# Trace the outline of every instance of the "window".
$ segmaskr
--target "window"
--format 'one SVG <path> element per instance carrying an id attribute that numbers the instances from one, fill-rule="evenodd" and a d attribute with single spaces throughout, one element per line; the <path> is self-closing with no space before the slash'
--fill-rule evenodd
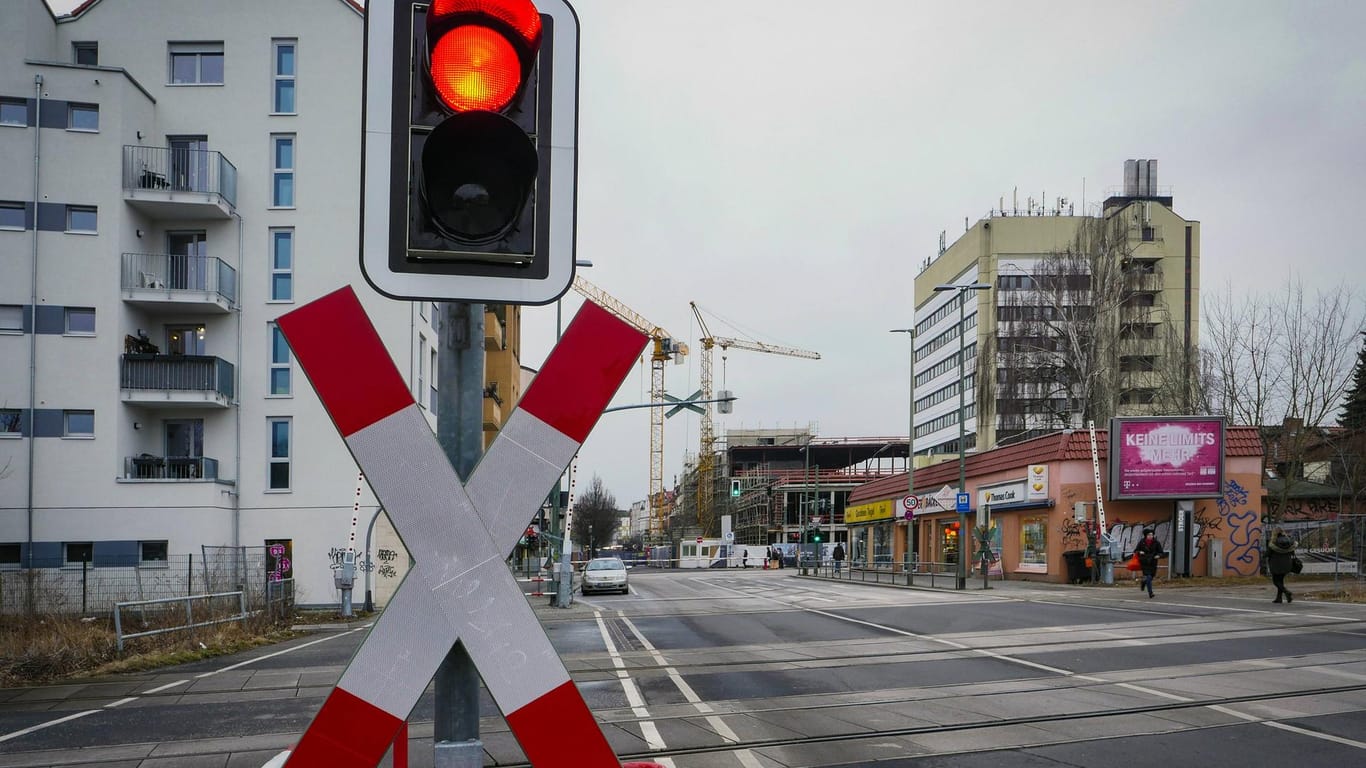
<path id="1" fill-rule="evenodd" d="M 427 341 L 424 335 L 419 334 L 418 373 L 418 378 L 416 390 L 416 396 L 420 405 L 425 405 L 426 384 L 427 374 Z"/>
<path id="2" fill-rule="evenodd" d="M 19 436 L 22 434 L 21 429 L 21 411 L 18 409 L 0 409 L 0 436 Z"/>
<path id="3" fill-rule="evenodd" d="M 285 338 L 278 326 L 270 323 L 271 353 L 269 369 L 269 394 L 275 396 L 291 394 L 291 374 L 290 351 Z"/>
<path id="4" fill-rule="evenodd" d="M 90 542 L 63 542 L 63 552 L 64 564 L 71 565 L 93 561 L 93 544 Z"/>
<path id="5" fill-rule="evenodd" d="M 23 317 L 24 307 L 17 305 L 0 305 L 0 333 L 23 333 Z"/>
<path id="6" fill-rule="evenodd" d="M 272 207 L 294 207 L 294 136 L 272 136 L 273 179 L 272 196 Z"/>
<path id="7" fill-rule="evenodd" d="M 269 418 L 268 425 L 270 444 L 267 489 L 272 490 L 290 490 L 290 461 L 291 422 L 289 418 Z"/>
<path id="8" fill-rule="evenodd" d="M 97 209 L 92 206 L 73 206 L 69 205 L 66 210 L 67 216 L 66 231 L 70 233 L 97 233 Z"/>
<path id="9" fill-rule="evenodd" d="M 163 566 L 167 565 L 168 559 L 168 541 L 139 541 L 139 554 L 141 565 L 147 565 L 151 564 Z"/>
<path id="10" fill-rule="evenodd" d="M 73 55 L 73 60 L 76 64 L 88 66 L 98 66 L 98 43 L 94 41 L 81 41 L 72 43 Z"/>
<path id="11" fill-rule="evenodd" d="M 296 112 L 295 103 L 295 85 L 296 69 L 295 62 L 296 40 L 275 40 L 273 46 L 273 89 L 272 112 L 279 114 L 292 114 Z"/>
<path id="12" fill-rule="evenodd" d="M 94 410 L 68 410 L 63 412 L 64 437 L 94 437 Z"/>
<path id="13" fill-rule="evenodd" d="M 224 84 L 224 64 L 223 43 L 170 43 L 170 83 L 176 85 Z"/>
<path id="14" fill-rule="evenodd" d="M 22 230 L 26 229 L 26 208 L 23 202 L 4 201 L 0 203 L 0 229 L 9 229 Z"/>
<path id="15" fill-rule="evenodd" d="M 78 131 L 99 132 L 99 110 L 98 105 L 90 104 L 69 104 L 68 109 L 68 130 Z"/>
<path id="16" fill-rule="evenodd" d="M 73 335 L 93 335 L 96 330 L 96 312 L 94 308 L 67 307 L 65 311 L 65 333 Z"/>
<path id="17" fill-rule="evenodd" d="M 1023 517 L 1020 522 L 1020 556 L 1018 570 L 1022 571 L 1047 572 L 1047 561 L 1046 542 L 1048 518 L 1045 516 Z"/>
<path id="18" fill-rule="evenodd" d="M 430 389 L 429 396 L 429 408 L 434 415 L 436 411 L 438 397 L 437 374 L 437 350 L 433 347 L 429 352 Z"/>
<path id="19" fill-rule="evenodd" d="M 19 567 L 21 563 L 21 545 L 18 543 L 4 543 L 0 545 L 0 568 L 7 569 L 14 569 Z"/>
<path id="20" fill-rule="evenodd" d="M 22 127 L 27 127 L 28 117 L 28 110 L 26 101 L 22 99 L 0 99 L 0 125 L 6 125 Z"/>
<path id="21" fill-rule="evenodd" d="M 270 230 L 271 247 L 270 300 L 275 301 L 292 301 L 293 229 L 286 230 Z"/>

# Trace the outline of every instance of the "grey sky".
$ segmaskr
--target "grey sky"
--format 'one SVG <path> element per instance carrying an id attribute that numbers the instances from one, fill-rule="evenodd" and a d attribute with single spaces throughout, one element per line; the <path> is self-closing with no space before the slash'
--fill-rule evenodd
<path id="1" fill-rule="evenodd" d="M 717 418 L 717 429 L 816 426 L 823 437 L 897 435 L 907 432 L 908 340 L 886 331 L 912 323 L 911 282 L 945 230 L 950 243 L 1003 198 L 1063 198 L 1094 205 L 1120 178 L 1125 158 L 1157 158 L 1160 185 L 1172 187 L 1175 211 L 1202 224 L 1202 289 L 1266 292 L 1297 276 L 1310 290 L 1361 278 L 1362 247 L 1353 235 L 1366 199 L 1366 56 L 1358 39 L 1366 24 L 1366 2 L 917 2 L 908 0 L 573 0 L 581 25 L 579 256 L 595 262 L 584 276 L 699 349 L 689 299 L 738 326 L 707 318 L 713 332 L 816 350 L 824 357 L 817 362 L 738 351 L 714 360 L 715 379 L 739 396 L 733 416 Z M 596 472 L 623 507 L 646 496 L 649 424 L 644 410 L 607 414 L 581 451 L 580 488 Z M 683 451 L 697 452 L 698 418 L 678 415 L 665 424 L 665 485 L 681 472 Z M 554 307 L 526 310 L 522 362 L 538 367 L 554 340 Z M 697 356 L 665 371 L 668 392 L 682 397 L 698 387 Z M 622 386 L 617 405 L 648 400 L 647 361 Z M 565 299 L 566 319 L 580 301 Z"/>

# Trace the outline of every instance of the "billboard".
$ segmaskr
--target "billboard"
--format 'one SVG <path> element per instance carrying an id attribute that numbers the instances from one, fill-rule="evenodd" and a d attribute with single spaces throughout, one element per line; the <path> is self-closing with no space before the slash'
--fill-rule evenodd
<path id="1" fill-rule="evenodd" d="M 1222 489 L 1225 446 L 1224 419 L 1216 417 L 1136 417 L 1111 419 L 1108 459 L 1110 499 L 1184 499 L 1218 497 Z"/>

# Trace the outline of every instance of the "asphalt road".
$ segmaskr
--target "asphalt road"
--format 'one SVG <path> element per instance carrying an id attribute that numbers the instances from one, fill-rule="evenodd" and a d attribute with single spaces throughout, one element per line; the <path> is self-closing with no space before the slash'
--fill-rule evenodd
<path id="1" fill-rule="evenodd" d="M 634 569 L 631 595 L 582 597 L 567 611 L 532 603 L 619 756 L 684 768 L 851 766 L 1203 766 L 1366 764 L 1366 607 L 1315 602 L 1271 605 L 1269 588 L 1166 589 L 1152 601 L 1134 590 L 1006 583 L 986 592 L 911 590 L 797 578 L 795 570 L 665 571 Z M 0 767 L 96 764 L 118 766 L 258 766 L 296 741 L 365 634 L 361 628 L 321 633 L 275 647 L 158 671 L 48 687 L 0 691 Z M 525 759 L 487 695 L 481 731 L 488 765 L 519 765 Z M 410 766 L 431 766 L 431 691 L 410 716 Z"/>

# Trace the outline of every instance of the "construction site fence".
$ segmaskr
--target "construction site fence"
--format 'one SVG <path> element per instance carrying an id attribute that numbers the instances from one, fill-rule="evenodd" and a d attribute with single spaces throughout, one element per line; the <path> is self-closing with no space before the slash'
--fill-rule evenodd
<path id="1" fill-rule="evenodd" d="M 240 591 L 248 612 L 272 608 L 283 616 L 293 608 L 294 593 L 292 580 L 266 570 L 267 554 L 265 546 L 239 547 L 206 546 L 197 554 L 170 555 L 166 559 L 151 562 L 85 561 L 73 563 L 34 563 L 34 567 L 0 570 L 0 615 L 32 614 L 93 616 L 111 615 L 117 603 L 150 601 Z"/>

